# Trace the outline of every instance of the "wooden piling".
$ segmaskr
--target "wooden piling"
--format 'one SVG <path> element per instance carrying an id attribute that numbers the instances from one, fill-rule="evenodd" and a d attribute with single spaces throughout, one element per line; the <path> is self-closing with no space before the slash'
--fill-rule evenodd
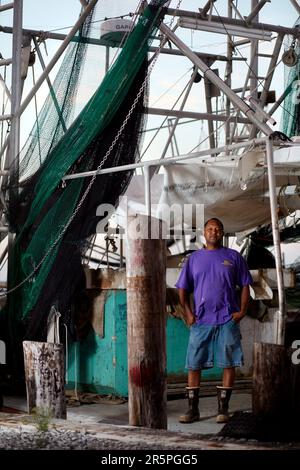
<path id="1" fill-rule="evenodd" d="M 150 226 L 155 234 L 161 233 L 161 221 L 142 215 L 128 218 L 127 254 L 126 259 L 127 289 L 128 375 L 129 425 L 167 429 L 166 390 L 166 283 L 165 277 L 166 267 L 166 254 L 165 241 L 160 238 L 150 239 Z M 139 239 L 135 238 L 136 234 L 135 230 L 130 230 L 131 226 L 138 227 Z"/>
<path id="2" fill-rule="evenodd" d="M 283 421 L 295 421 L 300 419 L 300 365 L 294 365 L 292 361 L 292 350 L 283 345 L 264 343 L 254 343 L 253 398 L 252 403 L 253 413 L 258 416 L 269 418 L 278 422 Z"/>
<path id="3" fill-rule="evenodd" d="M 66 419 L 66 404 L 64 384 L 65 380 L 64 353 L 62 344 L 52 343 L 24 341 L 23 344 L 27 398 L 28 412 L 30 413 L 35 410 L 38 413 L 55 418 Z"/>

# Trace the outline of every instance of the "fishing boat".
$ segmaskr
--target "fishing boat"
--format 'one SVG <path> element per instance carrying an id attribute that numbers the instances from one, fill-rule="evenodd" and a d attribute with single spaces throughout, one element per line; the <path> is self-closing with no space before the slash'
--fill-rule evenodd
<path id="1" fill-rule="evenodd" d="M 123 2 L 116 14 L 104 13 L 105 2 L 80 1 L 82 8 L 78 19 L 68 34 L 24 28 L 22 24 L 22 1 L 15 2 L 12 12 L 13 26 L 0 26 L 0 32 L 12 36 L 12 58 L 0 59 L 5 71 L 2 76 L 1 205 L 2 264 L 7 272 L 2 288 L 1 334 L 7 345 L 8 366 L 16 380 L 20 373 L 23 340 L 45 342 L 49 336 L 49 321 L 58 325 L 61 340 L 68 345 L 68 372 L 72 385 L 127 395 L 126 308 L 126 237 L 128 214 L 139 214 L 164 222 L 167 251 L 168 322 L 167 329 L 167 356 L 170 381 L 175 389 L 185 376 L 183 356 L 188 333 L 174 294 L 174 282 L 186 255 L 201 246 L 204 220 L 214 216 L 223 220 L 226 233 L 225 242 L 245 252 L 259 242 L 259 234 L 269 229 L 269 246 L 273 247 L 274 256 L 271 264 L 253 266 L 253 309 L 244 326 L 248 338 L 246 367 L 240 373 L 241 379 L 249 380 L 252 364 L 250 347 L 255 338 L 285 345 L 288 321 L 297 323 L 297 309 L 287 310 L 284 290 L 296 288 L 295 273 L 282 264 L 280 232 L 290 224 L 298 228 L 300 156 L 298 80 L 300 31 L 298 27 L 299 5 L 296 0 L 289 2 L 291 24 L 277 26 L 262 19 L 283 6 L 279 1 L 252 0 L 250 5 L 239 6 L 235 1 L 208 0 L 199 8 L 198 2 L 157 0 Z M 20 125 L 43 82 L 47 83 L 49 94 L 41 108 L 35 100 L 35 122 L 24 145 L 20 145 Z M 39 59 L 41 74 L 23 98 L 22 93 L 30 71 Z M 41 46 L 53 40 L 62 42 L 46 66 Z M 59 58 L 61 62 L 54 80 L 48 77 Z M 216 369 L 206 375 L 208 380 L 216 380 L 221 372 Z M 182 346 L 171 356 L 178 337 L 184 338 Z M 99 356 L 105 357 L 102 368 L 95 372 Z M 12 3 L 0 6 L 0 14 L 12 8 Z M 6 113 L 6 101 L 11 98 L 11 110 Z M 295 339 L 289 327 L 289 345 Z M 4 138 L 7 122 L 10 130 Z"/>

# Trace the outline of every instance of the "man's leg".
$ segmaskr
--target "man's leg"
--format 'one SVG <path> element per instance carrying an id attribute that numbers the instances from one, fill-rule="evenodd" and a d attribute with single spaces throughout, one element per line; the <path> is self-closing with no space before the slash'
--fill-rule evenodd
<path id="1" fill-rule="evenodd" d="M 188 387 L 193 388 L 197 387 L 198 388 L 200 387 L 201 371 L 202 370 L 193 371 L 195 370 L 189 370 L 188 373 Z"/>
<path id="2" fill-rule="evenodd" d="M 199 406 L 199 392 L 201 376 L 201 368 L 208 368 L 213 366 L 213 343 L 211 339 L 214 333 L 214 328 L 209 325 L 202 325 L 194 324 L 190 329 L 190 333 L 188 347 L 187 351 L 186 366 L 188 370 L 188 382 L 187 391 L 189 407 L 187 413 L 180 416 L 179 421 L 183 423 L 191 423 L 200 419 Z"/>
<path id="3" fill-rule="evenodd" d="M 228 411 L 230 399 L 235 378 L 235 367 L 239 367 L 243 365 L 243 357 L 239 324 L 232 319 L 224 324 L 220 325 L 217 330 L 216 341 L 216 349 L 217 365 L 223 368 L 223 379 L 222 386 L 217 386 L 218 404 L 218 413 L 216 421 L 220 423 L 228 422 L 229 417 L 229 413 Z"/>
<path id="4" fill-rule="evenodd" d="M 201 370 L 193 371 L 195 370 L 188 370 L 188 385 L 186 389 L 188 398 L 188 408 L 187 412 L 179 417 L 179 422 L 184 423 L 191 423 L 197 421 L 199 421 L 200 417 L 199 408 L 199 393 L 201 374 Z"/>
<path id="5" fill-rule="evenodd" d="M 228 368 L 224 368 L 223 373 L 223 387 L 232 388 L 234 384 L 235 376 L 235 367 L 232 367 Z"/>
<path id="6" fill-rule="evenodd" d="M 224 423 L 228 421 L 229 415 L 228 411 L 229 403 L 234 383 L 235 377 L 235 367 L 228 368 L 224 368 L 223 373 L 223 383 L 222 387 L 217 386 L 218 404 L 218 414 L 216 420 L 219 423 Z"/>

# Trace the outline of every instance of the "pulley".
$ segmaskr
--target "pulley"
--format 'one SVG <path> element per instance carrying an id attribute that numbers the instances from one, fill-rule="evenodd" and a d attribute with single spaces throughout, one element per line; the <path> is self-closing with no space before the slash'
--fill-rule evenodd
<path id="1" fill-rule="evenodd" d="M 292 67 L 296 65 L 298 61 L 298 56 L 295 51 L 296 38 L 294 38 L 292 43 L 288 50 L 285 51 L 282 56 L 282 60 L 285 65 L 289 67 Z"/>
<path id="2" fill-rule="evenodd" d="M 289 67 L 292 67 L 296 65 L 298 61 L 298 56 L 292 46 L 286 51 L 284 52 L 282 56 L 282 60 L 285 65 Z"/>

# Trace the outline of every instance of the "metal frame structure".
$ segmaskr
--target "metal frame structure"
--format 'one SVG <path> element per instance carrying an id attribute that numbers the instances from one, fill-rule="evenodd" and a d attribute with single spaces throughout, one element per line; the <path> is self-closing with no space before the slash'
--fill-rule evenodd
<path id="1" fill-rule="evenodd" d="M 267 137 L 272 133 L 272 128 L 266 123 L 284 99 L 284 94 L 278 98 L 269 112 L 263 112 L 266 105 L 275 69 L 281 51 L 284 34 L 288 34 L 300 40 L 300 29 L 260 23 L 258 14 L 269 0 L 251 0 L 251 10 L 246 17 L 242 15 L 233 0 L 227 0 L 227 17 L 213 14 L 218 0 L 208 0 L 198 12 L 193 12 L 171 8 L 167 8 L 167 13 L 179 21 L 177 26 L 192 29 L 213 30 L 227 35 L 227 56 L 192 51 L 174 32 L 163 23 L 160 28 L 161 33 L 177 48 L 162 46 L 160 52 L 164 54 L 187 56 L 194 66 L 194 72 L 191 78 L 184 97 L 178 110 L 151 108 L 144 110 L 150 114 L 176 118 L 169 128 L 169 134 L 159 159 L 149 162 L 126 166 L 126 169 L 139 167 L 144 169 L 146 206 L 149 213 L 151 203 L 150 184 L 151 177 L 158 166 L 176 161 L 176 155 L 163 162 L 181 119 L 188 118 L 207 121 L 210 145 L 210 149 L 204 154 L 217 154 L 222 151 L 235 153 L 240 148 L 245 148 L 258 142 L 266 146 L 273 232 L 274 239 L 279 293 L 279 308 L 282 320 L 278 335 L 279 345 L 283 342 L 284 309 L 282 272 L 276 203 L 275 179 L 272 161 L 272 144 Z M 7 87 L 0 72 L 0 85 L 4 86 L 6 95 L 11 101 L 11 113 L 0 116 L 0 121 L 10 121 L 10 132 L 0 149 L 1 166 L 0 171 L 0 197 L 3 206 L 14 196 L 13 192 L 5 192 L 9 171 L 18 172 L 18 160 L 20 141 L 20 117 L 42 84 L 46 79 L 50 87 L 49 74 L 71 40 L 75 40 L 74 35 L 98 0 L 79 0 L 82 6 L 82 13 L 68 35 L 47 32 L 47 38 L 60 39 L 62 43 L 48 64 L 42 64 L 43 72 L 26 97 L 22 101 L 22 70 L 26 56 L 28 68 L 28 46 L 32 40 L 37 46 L 37 38 L 46 33 L 39 31 L 22 29 L 23 0 L 15 0 L 0 7 L 0 22 L 2 11 L 13 9 L 13 28 L 0 25 L 0 31 L 13 35 L 12 59 L 0 59 L 0 66 L 11 64 L 12 70 L 12 82 L 11 91 Z M 184 110 L 198 70 L 203 74 L 206 87 L 206 112 L 197 113 Z M 232 79 L 235 61 L 245 61 L 243 57 L 234 56 L 234 50 L 243 44 L 251 47 L 249 70 L 241 87 L 232 90 Z M 214 85 L 225 97 L 225 108 L 222 113 L 213 112 L 210 84 Z M 259 50 L 259 39 L 263 37 L 269 41 L 274 33 L 278 35 L 271 54 L 262 54 Z M 225 122 L 225 146 L 216 148 L 215 134 L 218 122 Z M 224 81 L 210 68 L 215 61 L 226 61 L 226 69 Z M 268 70 L 265 77 L 258 77 L 258 63 L 260 58 L 270 59 Z M 297 0 L 290 1 L 300 15 L 300 7 Z M 249 90 L 252 102 L 245 103 L 245 95 Z M 101 40 L 89 40 L 94 44 L 101 44 Z M 1 226 L 0 231 L 5 233 L 6 227 Z M 259 97 L 257 92 L 260 85 L 262 89 Z M 123 171 L 125 167 L 109 171 Z M 149 51 L 154 52 L 158 47 L 152 47 Z M 242 36 L 242 40 L 236 40 L 235 36 Z M 260 139 L 256 138 L 261 133 L 265 136 Z M 77 176 L 90 176 L 91 172 Z M 9 236 L 10 244 L 13 236 L 10 232 Z M 42 59 L 37 47 L 38 56 Z M 24 55 L 27 46 L 27 56 Z M 234 13 L 238 18 L 233 18 Z"/>

